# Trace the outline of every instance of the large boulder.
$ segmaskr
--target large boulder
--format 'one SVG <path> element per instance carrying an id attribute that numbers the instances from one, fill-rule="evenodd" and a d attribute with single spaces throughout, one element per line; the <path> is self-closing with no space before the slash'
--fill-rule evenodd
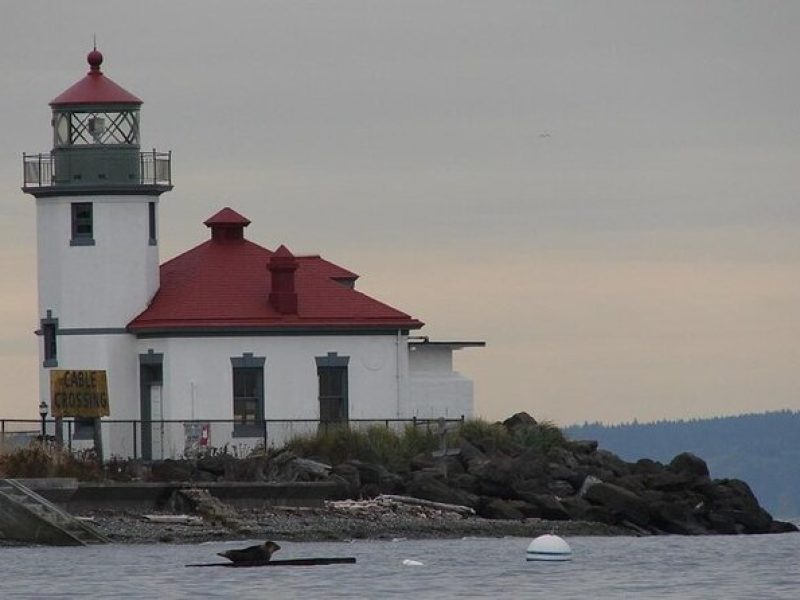
<path id="1" fill-rule="evenodd" d="M 669 494 L 653 491 L 649 491 L 644 494 L 650 510 L 652 527 L 659 531 L 671 534 L 690 535 L 699 535 L 708 532 L 703 501 L 698 502 L 696 498 L 681 497 L 680 495 Z"/>
<path id="2" fill-rule="evenodd" d="M 496 498 L 484 497 L 478 509 L 478 515 L 484 518 L 490 519 L 507 520 L 520 520 L 526 517 L 521 509 L 520 511 L 521 506 L 526 506 L 526 511 L 530 512 L 527 508 L 526 503 L 517 501 L 509 501 Z"/>
<path id="3" fill-rule="evenodd" d="M 153 481 L 163 482 L 178 481 L 191 481 L 194 470 L 194 466 L 190 461 L 166 459 L 152 463 L 150 476 Z"/>
<path id="4" fill-rule="evenodd" d="M 549 520 L 570 520 L 570 514 L 559 499 L 551 494 L 527 493 L 521 493 L 522 499 L 536 510 L 536 514 L 524 515 L 538 517 Z"/>
<path id="5" fill-rule="evenodd" d="M 577 440 L 570 442 L 569 446 L 575 454 L 589 455 L 596 451 L 598 447 L 598 442 L 594 440 Z"/>
<path id="6" fill-rule="evenodd" d="M 481 494 L 488 496 L 492 496 L 504 498 L 514 497 L 513 485 L 517 477 L 514 459 L 502 453 L 494 452 L 488 456 L 488 460 L 483 461 L 470 466 L 469 473 L 477 478 L 477 487 Z"/>
<path id="7" fill-rule="evenodd" d="M 264 481 L 266 477 L 265 474 L 265 461 L 260 458 L 246 458 L 231 461 L 225 464 L 225 469 L 222 478 L 226 481 Z"/>
<path id="8" fill-rule="evenodd" d="M 522 412 L 518 412 L 502 422 L 503 425 L 510 433 L 518 429 L 523 429 L 537 426 L 538 424 L 534 418 L 524 411 Z"/>
<path id="9" fill-rule="evenodd" d="M 646 502 L 639 496 L 628 490 L 610 483 L 601 482 L 587 488 L 582 498 L 590 503 L 603 509 L 611 517 L 611 522 L 620 523 L 627 521 L 641 527 L 647 527 L 651 520 L 649 509 Z"/>
<path id="10" fill-rule="evenodd" d="M 372 463 L 368 463 L 358 460 L 351 460 L 347 462 L 358 470 L 359 477 L 361 484 L 361 495 L 368 497 L 372 497 L 381 494 L 394 494 L 404 491 L 404 483 L 402 477 L 390 472 L 383 465 Z"/>
<path id="11" fill-rule="evenodd" d="M 475 509 L 479 506 L 479 497 L 476 495 L 457 488 L 450 487 L 439 478 L 431 473 L 418 472 L 413 474 L 411 481 L 407 484 L 406 493 L 414 497 L 444 503 L 471 507 Z"/>
<path id="12" fill-rule="evenodd" d="M 684 452 L 674 457 L 667 467 L 671 471 L 677 474 L 686 476 L 692 480 L 697 481 L 709 481 L 709 468 L 704 460 L 689 452 Z"/>
<path id="13" fill-rule="evenodd" d="M 708 510 L 713 530 L 722 533 L 766 533 L 770 531 L 773 520 L 770 514 L 760 506 L 757 499 L 748 485 L 743 481 L 735 479 L 714 480 L 711 485 L 705 486 L 703 490 L 709 502 Z"/>
<path id="14" fill-rule="evenodd" d="M 331 476 L 340 478 L 344 482 L 344 486 L 348 497 L 356 499 L 360 496 L 361 481 L 359 471 L 357 467 L 351 464 L 345 463 L 334 465 Z"/>

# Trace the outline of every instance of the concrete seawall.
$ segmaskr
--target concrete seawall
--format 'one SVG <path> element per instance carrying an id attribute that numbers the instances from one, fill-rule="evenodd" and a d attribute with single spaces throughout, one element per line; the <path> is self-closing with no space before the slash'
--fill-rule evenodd
<path id="1" fill-rule="evenodd" d="M 73 479 L 58 478 L 54 479 L 28 479 L 19 480 L 42 496 L 74 513 L 103 509 L 120 510 L 155 510 L 168 507 L 177 490 L 191 488 L 207 489 L 211 495 L 232 506 L 242 508 L 253 508 L 273 506 L 322 507 L 325 500 L 341 498 L 341 488 L 334 482 L 306 482 L 284 483 L 258 482 L 204 482 L 200 483 L 184 482 L 78 482 Z"/>

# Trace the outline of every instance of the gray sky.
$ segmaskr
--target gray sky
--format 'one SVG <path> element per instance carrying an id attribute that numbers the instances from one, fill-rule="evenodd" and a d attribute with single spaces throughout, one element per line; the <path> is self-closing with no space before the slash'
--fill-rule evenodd
<path id="1" fill-rule="evenodd" d="M 360 289 L 427 322 L 424 332 L 438 339 L 484 339 L 488 347 L 459 354 L 457 368 L 475 379 L 479 414 L 494 420 L 520 410 L 561 423 L 691 417 L 800 407 L 800 169 L 800 2 L 594 2 L 428 1 L 210 2 L 206 1 L 60 2 L 1 0 L 0 5 L 0 283 L 0 418 L 36 414 L 36 304 L 34 200 L 21 193 L 21 153 L 50 150 L 49 100 L 83 76 L 94 32 L 109 77 L 143 99 L 143 148 L 172 149 L 175 190 L 161 198 L 162 261 L 207 238 L 202 221 L 226 204 L 253 220 L 247 236 L 269 248 L 284 243 L 297 253 L 316 253 L 361 274 Z"/>

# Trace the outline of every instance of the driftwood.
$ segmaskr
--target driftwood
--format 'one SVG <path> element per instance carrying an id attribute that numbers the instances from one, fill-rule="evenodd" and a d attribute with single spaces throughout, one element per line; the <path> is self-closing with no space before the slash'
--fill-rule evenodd
<path id="1" fill-rule="evenodd" d="M 188 515 L 165 515 L 148 514 L 142 515 L 143 519 L 151 522 L 169 524 L 198 524 L 202 521 L 201 517 Z"/>
<path id="2" fill-rule="evenodd" d="M 470 516 L 475 515 L 474 509 L 466 506 L 436 502 L 412 497 L 396 495 L 380 495 L 370 500 L 349 500 L 326 502 L 327 505 L 340 510 L 351 511 L 355 512 L 373 509 L 384 510 L 389 507 L 403 505 L 418 507 L 422 509 L 436 510 L 442 512 L 450 512 L 458 514 L 462 516 Z"/>
<path id="3" fill-rule="evenodd" d="M 396 495 L 380 495 L 375 499 L 379 501 L 384 500 L 397 503 L 407 504 L 440 510 L 446 512 L 453 512 L 467 516 L 476 515 L 475 510 L 469 507 L 460 505 L 450 504 L 431 501 L 412 497 Z"/>

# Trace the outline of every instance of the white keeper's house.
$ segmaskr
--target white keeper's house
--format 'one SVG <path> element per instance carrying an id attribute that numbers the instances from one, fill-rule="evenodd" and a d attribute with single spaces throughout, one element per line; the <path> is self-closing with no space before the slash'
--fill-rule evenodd
<path id="1" fill-rule="evenodd" d="M 51 370 L 93 370 L 107 373 L 109 413 L 98 432 L 105 455 L 159 457 L 182 455 L 192 442 L 218 447 L 228 444 L 248 449 L 264 442 L 279 443 L 299 426 L 276 421 L 304 419 L 322 422 L 473 416 L 473 382 L 453 370 L 452 351 L 484 342 L 434 342 L 417 334 L 424 323 L 356 290 L 357 275 L 318 256 L 296 256 L 284 245 L 271 250 L 247 238 L 248 218 L 225 206 L 206 220 L 208 240 L 159 265 L 159 204 L 161 195 L 172 189 L 170 153 L 140 150 L 140 99 L 113 82 L 101 72 L 102 54 L 95 49 L 88 54 L 89 73 L 51 101 L 53 148 L 48 154 L 23 155 L 24 191 L 36 198 L 40 379 L 40 401 L 51 404 Z M 89 445 L 96 429 L 81 419 L 67 420 L 70 441 Z M 206 422 L 199 435 L 196 426 L 176 421 Z M 268 237 L 255 223 L 253 237 Z"/>

